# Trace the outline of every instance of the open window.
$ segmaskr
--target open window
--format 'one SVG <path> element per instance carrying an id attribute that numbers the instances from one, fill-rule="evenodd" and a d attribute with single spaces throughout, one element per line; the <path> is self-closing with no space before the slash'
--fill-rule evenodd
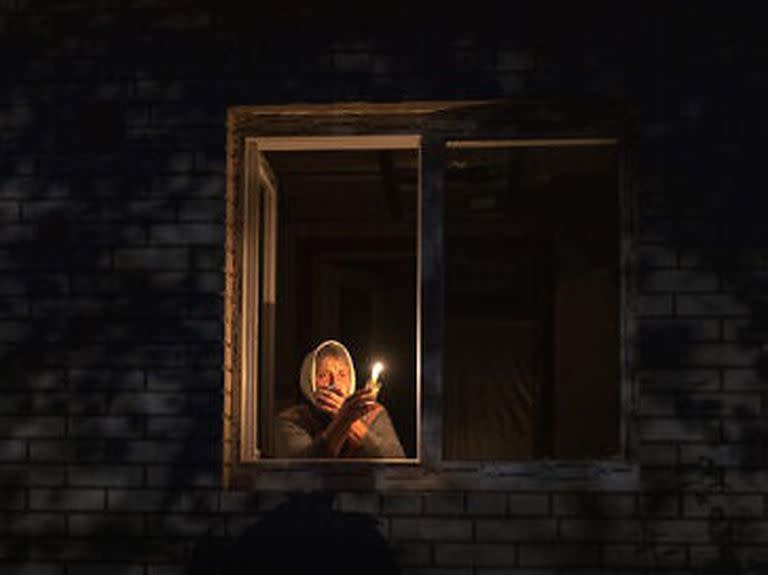
<path id="1" fill-rule="evenodd" d="M 417 458 L 418 388 L 416 330 L 418 187 L 419 136 L 344 137 L 254 138 L 247 140 L 246 159 L 250 184 L 242 206 L 248 240 L 243 243 L 244 278 L 243 308 L 250 312 L 242 317 L 243 345 L 243 404 L 241 458 L 245 461 L 307 459 L 394 461 Z M 315 372 L 320 369 L 319 360 L 313 357 L 314 368 L 304 361 L 312 351 L 330 340 L 344 345 L 351 361 L 345 372 L 358 390 L 372 377 L 372 367 L 379 362 L 383 373 L 377 374 L 379 414 L 364 429 L 359 444 L 343 440 L 338 457 L 326 456 L 322 449 L 308 449 L 305 440 L 313 437 L 334 418 L 313 396 Z"/>
<path id="2" fill-rule="evenodd" d="M 568 477 L 612 479 L 624 487 L 637 471 L 631 460 L 631 388 L 626 347 L 632 324 L 628 312 L 629 204 L 623 192 L 621 166 L 625 162 L 616 110 L 604 105 L 561 107 L 490 102 L 419 102 L 398 104 L 362 104 L 237 108 L 229 113 L 228 167 L 227 286 L 225 313 L 224 483 L 251 488 L 296 487 L 427 489 L 454 488 L 503 489 L 566 468 Z M 375 361 L 385 364 L 377 397 L 400 451 L 360 450 L 350 434 L 340 451 L 319 451 L 316 443 L 286 452 L 284 423 L 300 409 L 319 415 L 304 426 L 310 441 L 335 417 L 314 400 L 325 384 L 312 351 L 328 340 L 342 343 L 358 390 L 367 384 Z"/>

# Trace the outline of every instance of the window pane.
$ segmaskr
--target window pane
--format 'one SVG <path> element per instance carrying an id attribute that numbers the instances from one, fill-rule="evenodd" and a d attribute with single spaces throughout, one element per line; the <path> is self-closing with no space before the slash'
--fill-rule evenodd
<path id="1" fill-rule="evenodd" d="M 418 150 L 360 150 L 352 151 L 305 151 L 265 152 L 263 156 L 278 180 L 276 293 L 272 334 L 266 325 L 260 335 L 261 366 L 274 365 L 274 375 L 262 371 L 260 390 L 260 446 L 263 457 L 328 457 L 314 448 L 301 449 L 302 437 L 285 437 L 286 426 L 315 440 L 329 425 L 333 416 L 323 411 L 314 394 L 322 383 L 315 379 L 314 392 L 300 373 L 307 354 L 327 339 L 341 342 L 352 357 L 357 390 L 366 384 L 374 361 L 383 361 L 382 386 L 377 398 L 394 429 L 394 435 L 387 430 L 382 416 L 368 422 L 367 434 L 358 445 L 351 440 L 344 442 L 338 457 L 395 457 L 399 445 L 406 457 L 415 457 L 416 401 L 416 255 Z M 347 394 L 350 386 L 341 380 L 345 374 L 330 369 L 328 386 Z M 321 366 L 317 362 L 311 378 Z"/>
<path id="2" fill-rule="evenodd" d="M 569 147 L 448 148 L 446 155 L 444 427 L 444 458 L 452 460 L 520 460 L 541 457 L 568 459 L 615 455 L 619 442 L 618 205 L 616 151 L 613 146 Z"/>

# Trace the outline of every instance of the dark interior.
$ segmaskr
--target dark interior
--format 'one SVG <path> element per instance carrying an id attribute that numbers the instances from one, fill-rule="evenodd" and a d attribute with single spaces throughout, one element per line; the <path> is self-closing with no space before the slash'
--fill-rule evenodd
<path id="1" fill-rule="evenodd" d="M 611 147 L 570 148 L 451 149 L 446 156 L 446 238 L 444 457 L 455 460 L 514 460 L 545 457 L 565 459 L 610 456 L 619 449 L 618 206 L 616 151 Z"/>
<path id="2" fill-rule="evenodd" d="M 274 406 L 275 413 L 299 400 L 299 369 L 305 354 L 325 339 L 336 339 L 345 344 L 353 356 L 359 385 L 364 384 L 374 361 L 380 360 L 386 364 L 379 400 L 388 409 L 408 458 L 416 455 L 416 259 L 418 152 L 413 150 L 267 152 L 266 157 L 277 178 L 279 193 L 276 323 L 276 376 Z"/>

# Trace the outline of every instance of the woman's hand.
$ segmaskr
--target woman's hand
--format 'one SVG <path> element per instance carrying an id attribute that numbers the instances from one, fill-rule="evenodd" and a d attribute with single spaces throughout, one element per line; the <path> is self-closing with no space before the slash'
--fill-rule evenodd
<path id="1" fill-rule="evenodd" d="M 352 435 L 359 436 L 360 441 L 368 427 L 360 419 L 376 408 L 375 394 L 371 389 L 363 388 L 345 399 L 341 393 L 329 388 L 316 391 L 317 405 L 325 412 L 333 415 L 331 422 L 322 433 L 328 445 L 329 456 L 336 457 L 345 441 Z M 366 429 L 356 429 L 354 433 L 350 433 L 353 427 L 360 424 Z"/>
<path id="2" fill-rule="evenodd" d="M 322 411 L 332 416 L 336 416 L 345 401 L 345 398 L 341 391 L 334 387 L 318 389 L 315 394 L 315 398 L 318 408 Z"/>
<path id="3" fill-rule="evenodd" d="M 372 390 L 368 388 L 364 388 L 347 397 L 335 416 L 342 420 L 346 425 L 350 425 L 370 411 L 374 409 L 376 405 L 376 393 Z"/>

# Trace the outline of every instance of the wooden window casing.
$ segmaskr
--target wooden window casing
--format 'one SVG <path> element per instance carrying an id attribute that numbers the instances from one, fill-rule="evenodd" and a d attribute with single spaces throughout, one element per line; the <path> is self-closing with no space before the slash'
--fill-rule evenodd
<path id="1" fill-rule="evenodd" d="M 229 109 L 227 123 L 227 208 L 223 446 L 222 478 L 225 486 L 240 489 L 360 489 L 389 490 L 570 488 L 629 489 L 637 484 L 637 465 L 633 462 L 635 437 L 631 420 L 637 393 L 631 373 L 632 359 L 628 345 L 635 328 L 631 314 L 634 222 L 629 148 L 624 138 L 622 106 L 614 102 L 573 102 L 569 103 L 488 101 L 480 102 L 416 102 L 392 104 L 346 104 L 239 107 Z M 613 459 L 593 461 L 444 461 L 442 452 L 443 344 L 442 340 L 444 276 L 443 245 L 444 223 L 444 159 L 447 147 L 583 146 L 587 145 L 615 146 L 618 152 L 617 187 L 619 191 L 620 235 L 620 382 L 620 454 Z M 247 350 L 255 348 L 258 322 L 274 322 L 274 317 L 258 317 L 263 297 L 274 297 L 274 283 L 253 276 L 257 257 L 265 257 L 263 270 L 274 264 L 275 246 L 258 246 L 255 215 L 248 208 L 248 192 L 264 188 L 267 200 L 276 201 L 272 175 L 258 160 L 260 150 L 353 149 L 357 146 L 384 147 L 412 146 L 415 138 L 419 143 L 419 212 L 417 244 L 417 366 L 418 370 L 417 458 L 398 461 L 323 460 L 319 461 L 259 459 L 257 448 L 258 374 L 269 373 L 270 366 L 258 366 Z M 263 225 L 275 225 L 268 216 Z"/>

